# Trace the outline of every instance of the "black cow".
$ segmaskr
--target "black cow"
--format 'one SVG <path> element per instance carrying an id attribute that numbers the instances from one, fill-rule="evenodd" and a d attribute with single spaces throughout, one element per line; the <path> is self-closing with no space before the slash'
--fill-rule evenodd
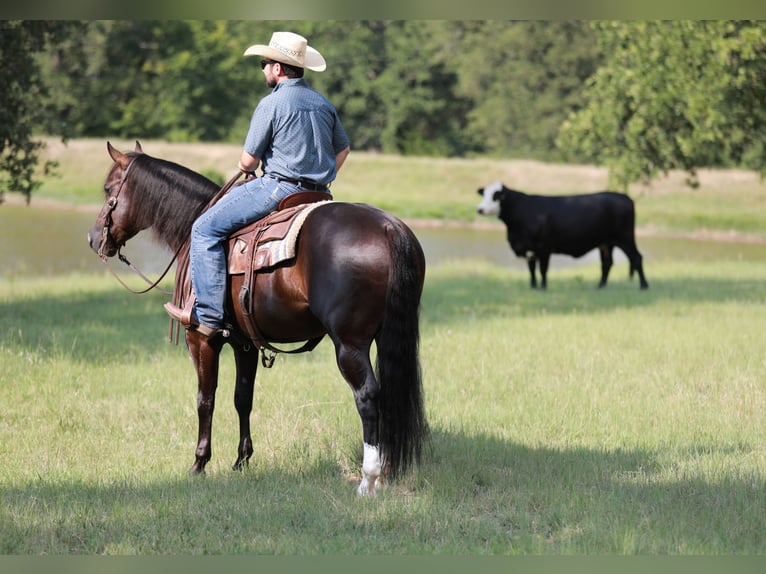
<path id="1" fill-rule="evenodd" d="M 643 273 L 642 256 L 636 247 L 634 226 L 635 222 L 634 203 L 627 195 L 609 191 L 587 194 L 564 196 L 540 196 L 527 194 L 507 188 L 499 181 L 477 191 L 483 198 L 476 211 L 483 215 L 495 215 L 506 224 L 508 240 L 513 251 L 517 256 L 527 258 L 531 279 L 531 287 L 538 287 L 535 272 L 536 261 L 539 261 L 542 289 L 547 287 L 546 278 L 550 256 L 554 253 L 580 257 L 595 248 L 600 250 L 602 274 L 599 287 L 606 286 L 609 272 L 613 262 L 612 253 L 614 246 L 619 247 L 626 255 L 630 262 L 630 278 L 636 270 L 639 275 L 641 289 L 648 289 L 648 284 Z"/>

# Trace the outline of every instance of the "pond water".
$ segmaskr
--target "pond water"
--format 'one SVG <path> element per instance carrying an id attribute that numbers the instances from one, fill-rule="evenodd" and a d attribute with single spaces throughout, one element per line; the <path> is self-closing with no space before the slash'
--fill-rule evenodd
<path id="1" fill-rule="evenodd" d="M 5 204 L 0 206 L 0 275 L 50 276 L 72 272 L 90 272 L 104 270 L 104 265 L 87 244 L 86 236 L 98 213 L 91 210 L 52 209 Z M 525 261 L 514 256 L 508 246 L 503 228 L 446 228 L 413 226 L 414 231 L 423 245 L 429 266 L 452 260 L 480 258 L 500 265 L 522 270 L 526 269 Z M 643 237 L 638 237 L 638 244 L 645 261 L 668 259 L 703 261 L 721 259 L 766 260 L 766 244 Z M 172 255 L 167 249 L 153 242 L 149 233 L 145 232 L 129 242 L 122 251 L 135 265 L 147 274 L 158 274 L 163 271 Z M 591 264 L 598 261 L 598 254 L 596 250 L 578 259 L 565 256 L 552 256 L 550 270 L 567 266 Z M 615 249 L 615 264 L 626 261 L 621 251 Z M 112 267 L 119 272 L 124 265 L 115 260 Z"/>

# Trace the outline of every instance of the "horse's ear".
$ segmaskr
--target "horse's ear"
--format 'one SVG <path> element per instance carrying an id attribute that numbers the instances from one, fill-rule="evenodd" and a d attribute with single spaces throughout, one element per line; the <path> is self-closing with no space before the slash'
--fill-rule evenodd
<path id="1" fill-rule="evenodd" d="M 135 147 L 134 151 L 138 153 L 143 153 L 142 147 L 139 141 L 137 139 L 135 143 Z"/>
<path id="2" fill-rule="evenodd" d="M 110 156 L 121 168 L 126 169 L 130 162 L 130 158 L 112 146 L 108 140 L 107 145 L 108 152 Z"/>

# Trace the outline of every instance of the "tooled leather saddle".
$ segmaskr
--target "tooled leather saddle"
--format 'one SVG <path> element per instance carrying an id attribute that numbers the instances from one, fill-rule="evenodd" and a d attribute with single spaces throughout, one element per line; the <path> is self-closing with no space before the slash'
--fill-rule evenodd
<path id="1" fill-rule="evenodd" d="M 239 301 L 246 319 L 244 335 L 262 351 L 293 353 L 309 351 L 317 345 L 322 337 L 308 341 L 300 348 L 288 351 L 275 348 L 264 338 L 251 313 L 253 284 L 258 273 L 271 271 L 279 264 L 294 258 L 297 238 L 303 222 L 310 212 L 324 202 L 333 200 L 330 193 L 315 191 L 302 191 L 294 193 L 282 200 L 277 210 L 233 233 L 226 243 L 228 275 L 244 274 L 244 283 L 239 295 Z M 182 308 L 191 304 L 193 296 L 189 270 L 188 245 L 179 255 L 174 290 L 174 303 Z M 174 337 L 171 323 L 170 338 L 177 343 L 180 329 L 177 324 Z M 264 365 L 269 367 L 274 355 L 269 359 L 263 354 Z"/>

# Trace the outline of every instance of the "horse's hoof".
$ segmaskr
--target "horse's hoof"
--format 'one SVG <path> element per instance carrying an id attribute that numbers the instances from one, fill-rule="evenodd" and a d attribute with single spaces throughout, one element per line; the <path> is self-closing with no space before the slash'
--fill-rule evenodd
<path id="1" fill-rule="evenodd" d="M 360 484 L 356 492 L 358 497 L 366 498 L 374 496 L 374 491 L 369 490 L 369 489 L 366 484 Z"/>
<path id="2" fill-rule="evenodd" d="M 198 468 L 196 465 L 191 467 L 187 473 L 188 476 L 193 477 L 202 477 L 206 476 L 206 472 L 205 472 L 204 468 Z"/>
<path id="3" fill-rule="evenodd" d="M 357 489 L 357 495 L 361 497 L 374 497 L 376 492 L 376 488 L 382 484 L 376 477 L 371 480 L 366 476 L 362 478 Z"/>

